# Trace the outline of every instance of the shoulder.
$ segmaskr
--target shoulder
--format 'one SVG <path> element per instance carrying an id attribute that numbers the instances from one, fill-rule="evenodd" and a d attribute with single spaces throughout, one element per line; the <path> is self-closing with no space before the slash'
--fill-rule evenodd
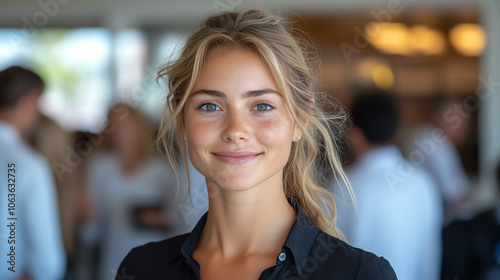
<path id="1" fill-rule="evenodd" d="M 2 143 L 6 149 L 3 151 L 7 153 L 6 157 L 16 161 L 20 161 L 19 163 L 24 165 L 30 168 L 33 167 L 39 167 L 47 164 L 46 162 L 41 154 L 40 154 L 30 146 L 24 142 L 20 141 L 13 143 Z"/>
<path id="2" fill-rule="evenodd" d="M 374 254 L 352 246 L 341 240 L 324 233 L 322 233 L 318 236 L 315 248 L 313 248 L 312 256 L 318 258 L 319 256 L 328 254 L 328 258 L 326 258 L 325 271 L 324 275 L 336 275 L 336 279 L 355 279 L 360 280 L 367 279 L 374 280 L 381 279 L 388 280 L 397 278 L 393 269 L 388 261 L 382 257 L 379 257 Z"/>
<path id="3" fill-rule="evenodd" d="M 49 164 L 44 157 L 30 146 L 23 142 L 19 142 L 21 143 L 17 143 L 11 147 L 9 147 L 12 158 L 16 164 L 22 178 L 32 178 L 36 180 L 40 180 L 44 181 L 43 177 L 44 178 L 52 176 L 51 170 Z"/>
<path id="4" fill-rule="evenodd" d="M 130 279 L 128 277 L 133 277 L 136 279 L 155 279 L 163 277 L 174 267 L 180 262 L 183 262 L 183 257 L 181 254 L 181 248 L 188 235 L 189 234 L 184 234 L 161 241 L 157 242 L 151 242 L 141 246 L 133 248 L 127 255 L 122 262 L 117 272 L 116 279 Z"/>
<path id="5" fill-rule="evenodd" d="M 124 261 L 142 262 L 148 264 L 154 261 L 159 260 L 162 264 L 167 260 L 176 258 L 181 256 L 181 248 L 188 235 L 189 234 L 185 234 L 156 242 L 150 242 L 144 245 L 137 247 L 133 248 L 126 257 Z"/>

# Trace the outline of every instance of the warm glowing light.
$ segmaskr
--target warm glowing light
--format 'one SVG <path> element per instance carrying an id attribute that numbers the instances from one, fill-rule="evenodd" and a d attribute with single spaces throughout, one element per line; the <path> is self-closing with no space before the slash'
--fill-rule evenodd
<path id="1" fill-rule="evenodd" d="M 456 50 L 463 55 L 468 56 L 477 56 L 481 54 L 485 47 L 486 43 L 486 36 L 485 32 L 482 27 L 476 24 L 465 23 L 455 25 L 450 32 L 449 37 L 451 43 Z"/>
<path id="2" fill-rule="evenodd" d="M 375 86 L 383 90 L 389 90 L 394 86 L 395 80 L 393 72 L 390 63 L 386 60 L 379 57 L 367 57 L 358 61 L 355 65 L 355 71 L 358 85 L 367 86 Z"/>
<path id="3" fill-rule="evenodd" d="M 427 55 L 434 55 L 439 54 L 443 52 L 445 48 L 445 42 L 444 37 L 441 33 L 426 26 L 422 25 L 411 27 L 410 46 L 415 52 Z"/>
<path id="4" fill-rule="evenodd" d="M 379 49 L 385 52 L 392 54 L 410 54 L 407 44 L 409 35 L 408 28 L 404 24 L 398 23 L 372 23 L 367 25 L 365 29 L 369 39 L 370 43 Z"/>
<path id="5" fill-rule="evenodd" d="M 420 25 L 410 28 L 401 23 L 370 23 L 364 28 L 370 43 L 376 48 L 386 53 L 392 54 L 413 55 L 417 54 L 426 55 L 434 55 L 442 53 L 445 48 L 445 42 L 444 37 L 441 33 L 426 26 Z"/>
<path id="6" fill-rule="evenodd" d="M 384 65 L 377 65 L 373 68 L 372 73 L 372 77 L 373 81 L 377 87 L 383 90 L 388 90 L 392 88 L 394 84 L 394 76 L 392 71 L 388 66 Z"/>

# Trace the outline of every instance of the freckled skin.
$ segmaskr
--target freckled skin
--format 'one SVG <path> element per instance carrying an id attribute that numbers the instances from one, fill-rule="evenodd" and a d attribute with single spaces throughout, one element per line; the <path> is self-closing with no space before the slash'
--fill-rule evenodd
<path id="1" fill-rule="evenodd" d="M 206 177 L 208 186 L 212 185 L 221 190 L 233 191 L 272 186 L 282 188 L 283 168 L 288 160 L 292 143 L 302 134 L 295 124 L 278 88 L 265 64 L 258 55 L 250 51 L 237 48 L 213 52 L 207 59 L 194 86 L 193 92 L 187 101 L 184 116 L 185 134 L 187 138 L 189 155 L 193 165 Z M 243 163 L 226 163 L 214 154 L 229 151 L 246 152 L 256 156 Z M 248 92 L 267 90 L 264 94 L 253 96 L 244 95 Z M 197 92 L 202 91 L 216 91 L 224 94 L 220 96 Z"/>

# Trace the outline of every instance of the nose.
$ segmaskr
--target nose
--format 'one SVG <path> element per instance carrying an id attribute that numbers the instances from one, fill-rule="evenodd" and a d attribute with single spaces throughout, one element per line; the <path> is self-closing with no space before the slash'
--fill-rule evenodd
<path id="1" fill-rule="evenodd" d="M 241 142 L 246 140 L 249 138 L 248 121 L 248 117 L 243 113 L 234 111 L 229 113 L 225 118 L 226 125 L 222 135 L 223 140 L 227 142 Z"/>

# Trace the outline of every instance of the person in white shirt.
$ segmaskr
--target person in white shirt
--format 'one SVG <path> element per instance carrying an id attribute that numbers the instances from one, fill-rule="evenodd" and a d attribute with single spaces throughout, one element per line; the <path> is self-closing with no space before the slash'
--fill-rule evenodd
<path id="1" fill-rule="evenodd" d="M 430 104 L 426 104 L 426 111 L 424 116 L 422 122 L 413 129 L 413 133 L 408 133 L 408 138 L 403 147 L 403 154 L 411 160 L 412 157 L 423 155 L 422 160 L 418 159 L 416 163 L 424 168 L 432 175 L 436 182 L 441 197 L 445 212 L 445 225 L 456 219 L 465 220 L 470 218 L 474 215 L 473 206 L 470 197 L 470 189 L 471 181 L 464 167 L 457 147 L 464 145 L 470 132 L 471 120 L 471 116 L 466 110 L 444 97 L 437 97 L 430 100 Z"/>
<path id="2" fill-rule="evenodd" d="M 66 259 L 61 236 L 56 193 L 53 177 L 48 164 L 42 156 L 31 148 L 23 141 L 23 137 L 29 134 L 33 129 L 38 119 L 37 100 L 44 88 L 44 84 L 40 77 L 28 70 L 18 67 L 10 67 L 0 73 L 0 202 L 0 279 L 6 280 L 15 279 L 38 279 L 57 280 L 63 278 L 66 270 Z"/>
<path id="3" fill-rule="evenodd" d="M 349 196 L 341 192 L 339 187 L 335 187 L 336 206 L 338 213 L 337 225 L 344 234 L 350 244 L 384 257 L 390 261 L 399 279 L 410 280 L 437 280 L 440 276 L 442 211 L 435 183 L 430 175 L 404 159 L 397 147 L 392 144 L 392 139 L 398 126 L 398 113 L 395 101 L 389 94 L 376 92 L 359 96 L 354 102 L 351 111 L 353 125 L 347 133 L 357 159 L 351 167 L 346 170 L 353 189 L 357 205 L 357 214 Z"/>

